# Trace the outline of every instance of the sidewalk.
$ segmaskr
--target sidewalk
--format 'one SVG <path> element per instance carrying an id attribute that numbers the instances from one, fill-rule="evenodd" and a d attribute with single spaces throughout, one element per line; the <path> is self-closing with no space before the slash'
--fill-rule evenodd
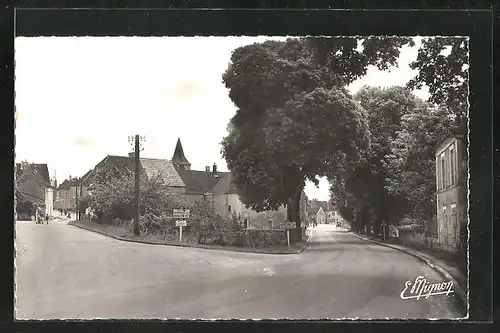
<path id="1" fill-rule="evenodd" d="M 457 263 L 450 259 L 452 256 L 443 252 L 433 251 L 429 249 L 420 249 L 418 250 L 409 246 L 403 245 L 394 240 L 383 241 L 373 236 L 360 235 L 353 232 L 349 232 L 355 237 L 404 252 L 422 261 L 432 268 L 444 278 L 453 282 L 455 291 L 466 308 L 468 303 L 467 300 L 468 288 L 466 273 L 462 272 Z"/>

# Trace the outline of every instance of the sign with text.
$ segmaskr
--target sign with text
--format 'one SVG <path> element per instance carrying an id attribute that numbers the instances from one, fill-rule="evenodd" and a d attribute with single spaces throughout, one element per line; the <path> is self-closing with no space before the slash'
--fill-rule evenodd
<path id="1" fill-rule="evenodd" d="M 185 227 L 187 224 L 188 223 L 184 220 L 177 220 L 176 222 L 176 226 L 179 227 Z"/>
<path id="2" fill-rule="evenodd" d="M 292 229 L 296 227 L 296 223 L 294 222 L 287 222 L 289 221 L 281 223 L 280 222 L 280 227 L 283 229 Z"/>
<path id="3" fill-rule="evenodd" d="M 173 218 L 180 219 L 187 219 L 190 217 L 190 213 L 189 209 L 173 209 Z"/>

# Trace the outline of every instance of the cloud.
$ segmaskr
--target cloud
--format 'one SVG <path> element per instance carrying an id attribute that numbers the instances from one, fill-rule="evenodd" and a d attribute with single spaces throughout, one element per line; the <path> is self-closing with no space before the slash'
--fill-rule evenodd
<path id="1" fill-rule="evenodd" d="M 198 95 L 202 92 L 204 87 L 202 83 L 198 81 L 191 80 L 187 80 L 179 83 L 167 88 L 164 92 L 169 98 L 180 100 L 190 99 Z"/>
<path id="2" fill-rule="evenodd" d="M 94 145 L 95 144 L 95 140 L 93 138 L 83 135 L 81 135 L 74 138 L 73 137 L 72 143 L 77 146 L 82 147 L 90 147 Z"/>

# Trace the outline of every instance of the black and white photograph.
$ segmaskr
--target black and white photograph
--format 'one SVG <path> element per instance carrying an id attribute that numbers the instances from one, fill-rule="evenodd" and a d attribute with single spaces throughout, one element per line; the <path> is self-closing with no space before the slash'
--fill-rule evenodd
<path id="1" fill-rule="evenodd" d="M 123 37 L 15 37 L 15 292 L 15 320 L 92 319 L 230 320 L 234 319 L 359 320 L 459 320 L 468 318 L 469 228 L 468 204 L 469 38 L 465 36 L 263 36 Z"/>

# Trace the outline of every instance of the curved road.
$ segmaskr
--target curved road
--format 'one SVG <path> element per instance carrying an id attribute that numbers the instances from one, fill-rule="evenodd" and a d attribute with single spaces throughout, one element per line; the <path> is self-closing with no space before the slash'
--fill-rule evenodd
<path id="1" fill-rule="evenodd" d="M 443 282 L 435 272 L 412 257 L 399 251 L 363 241 L 346 232 L 327 225 L 319 225 L 312 232 L 311 244 L 303 253 L 296 255 L 270 255 L 128 243 L 70 226 L 63 222 L 40 225 L 28 222 L 16 222 L 16 319 L 89 319 L 98 318 L 131 319 L 143 318 L 222 319 L 263 319 L 286 318 L 294 319 L 343 318 L 375 319 L 414 318 L 457 318 L 462 316 L 452 296 L 440 295 L 418 300 L 402 300 L 399 295 L 406 281 L 423 274 L 429 281 Z"/>

